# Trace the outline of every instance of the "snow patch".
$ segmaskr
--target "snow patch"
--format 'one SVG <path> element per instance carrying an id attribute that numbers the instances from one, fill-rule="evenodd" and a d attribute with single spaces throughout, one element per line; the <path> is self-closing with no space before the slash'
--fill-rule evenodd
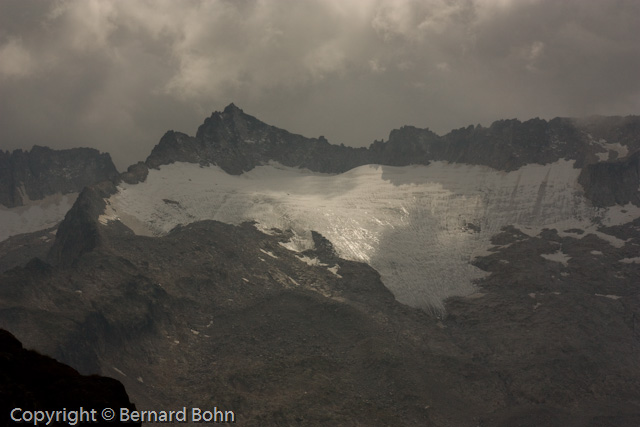
<path id="1" fill-rule="evenodd" d="M 52 227 L 61 222 L 77 198 L 78 193 L 70 193 L 63 195 L 59 194 L 48 196 L 41 200 L 28 200 L 26 196 L 22 198 L 27 200 L 24 206 L 10 208 L 0 205 L 0 242 L 14 235 L 34 232 Z"/>
<path id="2" fill-rule="evenodd" d="M 617 300 L 621 298 L 621 296 L 613 295 L 608 295 L 600 294 L 596 293 L 595 296 L 603 297 L 615 300 Z"/>
<path id="3" fill-rule="evenodd" d="M 315 245 L 312 238 L 310 229 L 299 234 L 295 230 L 289 241 L 285 242 L 280 242 L 279 244 L 289 250 L 296 252 L 303 252 L 307 250 L 311 250 L 315 249 Z"/>
<path id="4" fill-rule="evenodd" d="M 315 258 L 311 258 L 306 256 L 296 256 L 296 257 L 310 266 L 327 266 L 328 264 L 321 263 L 319 259 L 314 257 Z"/>
<path id="5" fill-rule="evenodd" d="M 591 134 L 587 134 L 588 139 L 589 137 L 591 145 L 598 145 L 608 151 L 604 152 L 596 153 L 597 156 L 600 161 L 607 161 L 611 157 L 609 152 L 615 152 L 618 159 L 623 157 L 628 154 L 628 148 L 618 142 L 616 143 L 609 143 L 604 139 L 600 138 L 597 142 Z"/>
<path id="6" fill-rule="evenodd" d="M 342 276 L 338 274 L 339 266 L 337 264 L 332 267 L 326 269 L 332 273 L 339 278 L 342 278 Z"/>
<path id="7" fill-rule="evenodd" d="M 276 259 L 280 258 L 272 253 L 272 252 L 264 250 L 265 249 L 260 249 L 260 251 L 269 256 L 275 259 Z"/>
<path id="8" fill-rule="evenodd" d="M 289 276 L 287 276 L 290 281 L 297 286 L 300 286 L 300 283 L 299 283 L 294 279 Z"/>
<path id="9" fill-rule="evenodd" d="M 640 263 L 640 257 L 634 257 L 632 258 L 624 258 L 619 260 L 618 262 L 627 263 L 627 264 L 636 263 Z"/>
<path id="10" fill-rule="evenodd" d="M 111 205 L 111 204 L 108 199 L 104 199 L 106 205 L 105 210 L 99 217 L 98 219 L 101 224 L 106 225 L 110 222 L 113 221 L 119 221 L 119 217 L 117 215 L 116 211 Z"/>
<path id="11" fill-rule="evenodd" d="M 598 231 L 593 231 L 591 232 L 601 239 L 606 241 L 611 245 L 616 248 L 623 248 L 626 242 L 623 240 L 611 235 Z"/>
<path id="12" fill-rule="evenodd" d="M 640 207 L 634 205 L 630 203 L 623 206 L 619 205 L 615 205 L 606 209 L 607 210 L 603 213 L 602 224 L 608 226 L 612 226 L 621 225 L 632 221 L 640 216 Z"/>
<path id="13" fill-rule="evenodd" d="M 541 254 L 540 256 L 548 260 L 561 263 L 565 266 L 568 266 L 568 261 L 572 258 L 560 250 L 556 252 L 551 254 Z"/>

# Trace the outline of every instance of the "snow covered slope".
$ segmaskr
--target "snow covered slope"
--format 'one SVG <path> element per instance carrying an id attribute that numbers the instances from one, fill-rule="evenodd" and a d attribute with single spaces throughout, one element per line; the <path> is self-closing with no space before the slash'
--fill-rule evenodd
<path id="1" fill-rule="evenodd" d="M 28 200 L 24 206 L 10 208 L 0 205 L 0 242 L 14 235 L 33 232 L 49 228 L 57 224 L 63 220 L 67 212 L 73 205 L 79 193 L 70 193 L 65 195 L 57 194 L 48 196 L 41 200 Z"/>
<path id="2" fill-rule="evenodd" d="M 292 229 L 297 235 L 287 246 L 293 250 L 305 250 L 311 245 L 310 230 L 318 231 L 332 242 L 341 257 L 366 262 L 380 272 L 383 281 L 401 302 L 414 306 L 440 310 L 444 299 L 451 296 L 462 296 L 474 293 L 473 280 L 484 273 L 469 262 L 490 247 L 489 238 L 507 224 L 515 224 L 536 234 L 542 227 L 557 228 L 561 231 L 569 228 L 594 229 L 592 219 L 599 217 L 606 223 L 611 223 L 607 210 L 592 208 L 583 197 L 577 179 L 579 172 L 570 161 L 559 161 L 548 165 L 529 165 L 508 173 L 486 167 L 435 162 L 427 166 L 398 167 L 367 165 L 334 176 L 274 164 L 258 167 L 239 176 L 229 175 L 216 166 L 206 167 L 188 163 L 174 163 L 149 172 L 146 182 L 134 185 L 120 184 L 118 193 L 109 199 L 101 222 L 119 220 L 138 234 L 163 235 L 177 225 L 207 219 L 236 224 L 249 220 L 257 220 L 260 228 L 267 231 L 271 228 Z M 619 220 L 624 221 L 640 215 L 636 208 L 623 212 Z"/>

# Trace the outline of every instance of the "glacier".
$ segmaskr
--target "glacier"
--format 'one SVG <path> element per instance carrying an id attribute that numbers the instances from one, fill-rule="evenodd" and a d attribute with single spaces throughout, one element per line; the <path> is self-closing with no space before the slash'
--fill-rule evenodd
<path id="1" fill-rule="evenodd" d="M 490 237 L 507 225 L 515 225 L 528 234 L 536 234 L 544 228 L 597 230 L 597 224 L 614 224 L 621 216 L 619 210 L 594 208 L 583 196 L 577 180 L 580 170 L 573 167 L 573 161 L 561 160 L 548 165 L 527 165 L 515 171 L 505 172 L 486 167 L 443 162 L 399 167 L 375 165 L 365 165 L 340 174 L 325 174 L 270 163 L 239 175 L 229 175 L 218 167 L 186 163 L 175 163 L 150 170 L 145 183 L 118 185 L 118 192 L 106 200 L 107 206 L 99 221 L 105 224 L 118 219 L 139 235 L 162 236 L 178 225 L 208 219 L 234 224 L 256 220 L 257 227 L 266 232 L 274 228 L 293 231 L 294 236 L 285 246 L 292 250 L 302 251 L 313 246 L 310 230 L 315 230 L 332 242 L 338 255 L 346 259 L 368 263 L 380 273 L 382 280 L 400 302 L 436 312 L 444 310 L 443 301 L 450 296 L 468 296 L 477 292 L 474 281 L 486 273 L 471 264 L 474 257 L 486 253 L 491 246 Z M 640 211 L 634 207 L 632 211 L 625 210 L 624 221 L 640 216 Z"/>
<path id="2" fill-rule="evenodd" d="M 0 205 L 0 241 L 5 240 L 12 236 L 24 233 L 29 233 L 49 228 L 54 226 L 64 219 L 65 215 L 73 205 L 79 193 L 69 193 L 67 194 L 58 194 L 47 196 L 40 200 L 28 200 L 24 206 L 10 208 Z"/>

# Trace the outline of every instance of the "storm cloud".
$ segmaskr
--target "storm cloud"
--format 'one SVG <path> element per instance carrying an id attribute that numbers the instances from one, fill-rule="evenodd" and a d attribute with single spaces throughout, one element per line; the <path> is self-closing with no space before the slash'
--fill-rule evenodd
<path id="1" fill-rule="evenodd" d="M 43 145 L 59 148 L 88 145 L 111 153 L 119 169 L 144 158 L 166 130 L 175 129 L 192 135 L 206 116 L 232 102 L 264 121 L 310 137 L 325 135 L 330 142 L 362 147 L 387 136 L 391 129 L 408 124 L 444 133 L 453 128 L 505 118 L 638 114 L 640 110 L 640 2 L 635 0 L 606 2 L 598 0 L 539 1 L 533 0 L 384 0 L 370 1 L 136 0 L 129 1 L 85 0 L 0 0 L 0 146 L 3 150 Z"/>

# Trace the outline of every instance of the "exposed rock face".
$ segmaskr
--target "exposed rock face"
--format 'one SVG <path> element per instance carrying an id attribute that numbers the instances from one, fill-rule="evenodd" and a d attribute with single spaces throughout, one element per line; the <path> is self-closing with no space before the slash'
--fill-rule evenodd
<path id="1" fill-rule="evenodd" d="M 114 379 L 95 375 L 89 376 L 80 375 L 76 370 L 51 358 L 23 348 L 21 342 L 7 331 L 0 328 L 0 425 L 11 425 L 10 413 L 13 408 L 21 408 L 20 416 L 23 411 L 68 410 L 77 410 L 81 407 L 85 410 L 95 409 L 99 415 L 103 408 L 128 408 L 134 411 L 136 407 L 130 401 L 122 383 Z M 95 426 L 115 425 L 105 422 L 97 414 Z M 54 423 L 49 425 L 67 425 L 60 420 L 60 423 Z M 140 425 L 139 422 L 132 425 Z"/>
<path id="2" fill-rule="evenodd" d="M 548 164 L 564 158 L 570 159 L 584 160 L 580 155 L 585 144 L 583 138 L 570 120 L 557 118 L 549 122 L 539 119 L 534 119 L 523 122 L 514 119 L 497 121 L 487 128 L 479 126 L 471 126 L 452 131 L 440 138 L 428 130 L 406 127 L 391 132 L 386 150 L 398 151 L 405 147 L 415 145 L 414 149 L 409 151 L 408 155 L 419 153 L 418 159 L 442 160 L 458 163 L 485 165 L 500 170 L 510 171 L 515 170 L 526 164 Z"/>
<path id="3" fill-rule="evenodd" d="M 640 151 L 620 161 L 598 163 L 592 164 L 587 166 L 583 169 L 579 178 L 579 182 L 585 189 L 585 195 L 593 202 L 595 206 L 602 207 L 612 206 L 616 204 L 623 205 L 630 203 L 640 207 Z"/>
<path id="4" fill-rule="evenodd" d="M 0 204 L 9 207 L 23 206 L 27 200 L 39 200 L 46 196 L 58 193 L 63 194 L 79 192 L 86 186 L 105 180 L 117 179 L 118 173 L 109 155 L 90 148 L 76 148 L 65 150 L 53 150 L 46 147 L 34 146 L 29 152 L 18 150 L 11 153 L 0 151 Z"/>
<path id="5" fill-rule="evenodd" d="M 125 182 L 129 184 L 134 184 L 145 181 L 148 174 L 148 168 L 144 162 L 139 162 L 135 164 L 128 167 L 127 171 L 120 174 L 120 179 Z"/>

